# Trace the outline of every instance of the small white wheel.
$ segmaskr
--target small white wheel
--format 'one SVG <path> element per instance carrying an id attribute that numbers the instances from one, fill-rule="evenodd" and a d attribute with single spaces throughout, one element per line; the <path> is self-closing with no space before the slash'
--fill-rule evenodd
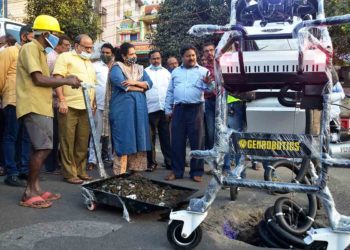
<path id="1" fill-rule="evenodd" d="M 167 239 L 174 249 L 179 250 L 186 250 L 195 248 L 200 242 L 202 238 L 202 230 L 200 226 L 197 227 L 188 238 L 184 238 L 181 234 L 183 226 L 183 222 L 182 221 L 178 221 L 174 220 L 176 221 L 172 221 L 170 225 L 168 225 L 167 232 Z"/>
<path id="2" fill-rule="evenodd" d="M 86 208 L 90 211 L 94 211 L 96 208 L 96 203 L 93 201 L 89 201 L 86 206 L 88 207 Z"/>

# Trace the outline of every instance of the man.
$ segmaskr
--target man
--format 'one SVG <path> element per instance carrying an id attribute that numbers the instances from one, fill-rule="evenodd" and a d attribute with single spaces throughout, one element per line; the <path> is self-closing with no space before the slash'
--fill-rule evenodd
<path id="1" fill-rule="evenodd" d="M 58 121 L 59 125 L 60 159 L 61 159 L 63 176 L 66 182 L 73 184 L 80 184 L 84 181 L 93 179 L 86 173 L 86 166 L 90 128 L 89 130 L 88 116 L 83 95 L 81 89 L 73 89 L 65 86 L 55 89 L 59 100 L 59 110 Z M 76 37 L 74 44 L 74 50 L 69 52 L 63 53 L 58 57 L 54 68 L 53 75 L 58 78 L 65 77 L 69 75 L 75 75 L 85 83 L 96 85 L 96 75 L 91 61 L 90 60 L 93 50 L 93 40 L 87 35 L 83 34 Z M 90 89 L 89 94 L 91 100 L 94 101 L 94 90 Z"/>
<path id="2" fill-rule="evenodd" d="M 55 49 L 51 51 L 47 54 L 47 60 L 50 72 L 52 74 L 57 59 L 59 55 L 65 52 L 69 52 L 69 51 L 71 47 L 70 39 L 66 36 L 65 35 L 61 35 L 59 38 L 58 43 Z"/>
<path id="3" fill-rule="evenodd" d="M 164 158 L 164 165 L 167 169 L 171 169 L 171 147 L 170 142 L 169 121 L 166 116 L 164 110 L 165 100 L 166 94 L 169 84 L 171 80 L 171 75 L 168 70 L 161 66 L 161 60 L 162 62 L 161 54 L 159 50 L 154 50 L 149 52 L 149 56 L 150 66 L 145 69 L 148 74 L 153 82 L 153 86 L 150 90 L 146 92 L 147 104 L 151 137 L 152 151 L 147 151 L 148 171 L 152 171 L 156 169 L 157 165 L 156 156 L 155 146 L 156 138 L 156 131 L 158 131 L 159 138 L 161 150 Z"/>
<path id="4" fill-rule="evenodd" d="M 26 25 L 21 28 L 20 33 L 20 40 L 22 41 L 14 46 L 8 47 L 0 53 L 0 90 L 2 101 L 4 112 L 4 118 L 5 122 L 4 127 L 3 148 L 4 164 L 6 170 L 7 176 L 4 181 L 6 185 L 18 187 L 25 187 L 26 185 L 24 181 L 28 176 L 29 156 L 31 147 L 29 138 L 23 122 L 17 120 L 16 113 L 16 71 L 19 51 L 23 45 L 29 42 L 33 39 L 33 31 L 31 25 Z M 17 159 L 20 159 L 20 165 L 17 169 Z"/>
<path id="5" fill-rule="evenodd" d="M 173 56 L 172 56 L 168 58 L 167 63 L 168 70 L 171 74 L 173 70 L 179 66 L 179 64 L 177 58 Z"/>
<path id="6" fill-rule="evenodd" d="M 53 131 L 53 149 L 49 156 L 47 158 L 45 164 L 46 172 L 51 173 L 59 174 L 58 163 L 58 107 L 58 100 L 55 91 L 53 91 L 54 103 L 54 108 Z M 49 67 L 50 73 L 51 74 L 52 74 L 58 55 L 69 51 L 71 46 L 70 41 L 70 40 L 67 36 L 63 35 L 62 34 L 59 38 L 58 43 L 54 50 L 51 50 L 47 55 L 47 62 Z"/>
<path id="7" fill-rule="evenodd" d="M 202 150 L 203 148 L 204 119 L 203 114 L 204 109 L 203 104 L 204 100 L 203 93 L 206 90 L 211 90 L 214 86 L 209 71 L 205 68 L 198 65 L 197 60 L 197 50 L 194 46 L 188 45 L 181 48 L 180 52 L 182 59 L 182 65 L 174 70 L 172 74 L 172 79 L 167 92 L 165 107 L 165 112 L 168 116 L 172 116 L 172 125 L 171 129 L 172 141 L 172 171 L 165 179 L 171 181 L 183 177 L 185 164 L 186 148 L 186 138 L 188 137 L 190 144 L 191 150 Z M 197 182 L 201 182 L 203 173 L 204 161 L 196 159 L 191 159 L 190 166 L 190 175 L 193 180 Z"/>
<path id="8" fill-rule="evenodd" d="M 113 46 L 109 43 L 104 43 L 101 48 L 101 56 L 100 60 L 93 63 L 93 67 L 96 74 L 97 82 L 95 91 L 96 95 L 95 97 L 96 103 L 97 108 L 94 115 L 94 119 L 96 127 L 96 133 L 97 141 L 100 142 L 102 133 L 103 125 L 103 118 L 105 103 L 106 86 L 107 86 L 109 71 L 114 61 L 113 50 L 114 50 Z M 90 170 L 95 167 L 97 162 L 94 148 L 92 138 L 90 140 L 88 165 L 87 169 Z"/>
<path id="9" fill-rule="evenodd" d="M 40 187 L 39 178 L 41 168 L 46 158 L 49 154 L 52 148 L 52 119 L 53 115 L 52 106 L 52 89 L 64 85 L 68 85 L 76 88 L 80 86 L 80 80 L 76 77 L 69 77 L 62 79 L 51 78 L 47 62 L 45 48 L 49 47 L 54 48 L 56 44 L 54 43 L 55 37 L 50 32 L 61 32 L 59 24 L 55 18 L 45 15 L 40 15 L 35 19 L 33 27 L 34 33 L 34 41 L 23 45 L 19 53 L 16 78 L 16 88 L 17 104 L 16 109 L 17 117 L 23 121 L 28 132 L 32 146 L 32 151 L 30 159 L 28 182 L 20 204 L 21 206 L 36 208 L 47 208 L 52 205 L 52 201 L 60 198 L 60 194 L 54 194 L 50 192 L 43 192 Z"/>
<path id="10" fill-rule="evenodd" d="M 215 88 L 213 91 L 207 92 L 204 93 L 205 103 L 205 116 L 206 140 L 205 144 L 207 149 L 212 149 L 214 145 L 215 131 L 215 115 L 216 97 Z M 203 57 L 202 62 L 204 63 L 203 66 L 208 69 L 213 77 L 214 77 L 214 63 L 215 45 L 211 43 L 207 43 L 203 45 Z"/>
<path id="11" fill-rule="evenodd" d="M 8 34 L 7 35 L 1 36 L 0 39 L 0 51 L 3 51 L 5 48 L 15 45 L 17 41 L 16 40 L 12 35 Z"/>

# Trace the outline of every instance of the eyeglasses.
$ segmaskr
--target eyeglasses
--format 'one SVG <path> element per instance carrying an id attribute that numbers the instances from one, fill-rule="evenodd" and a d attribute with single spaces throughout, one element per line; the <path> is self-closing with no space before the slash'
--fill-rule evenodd
<path id="1" fill-rule="evenodd" d="M 91 46 L 84 46 L 80 44 L 78 45 L 82 47 L 83 47 L 85 51 L 91 50 L 89 51 L 94 51 L 94 47 L 93 46 L 89 47 Z"/>

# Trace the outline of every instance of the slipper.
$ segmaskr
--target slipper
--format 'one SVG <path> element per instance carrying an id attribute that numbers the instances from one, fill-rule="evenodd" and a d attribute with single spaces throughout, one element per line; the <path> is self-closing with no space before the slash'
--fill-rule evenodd
<path id="1" fill-rule="evenodd" d="M 84 181 L 78 178 L 71 178 L 69 179 L 64 179 L 65 181 L 71 184 L 82 184 L 83 182 Z"/>
<path id="2" fill-rule="evenodd" d="M 47 201 L 54 201 L 60 199 L 62 197 L 61 194 L 56 194 L 49 192 L 45 192 L 39 196 L 42 196 L 40 197 Z"/>
<path id="3" fill-rule="evenodd" d="M 88 176 L 78 176 L 81 180 L 88 181 L 92 180 L 93 178 L 92 177 L 87 175 Z"/>
<path id="4" fill-rule="evenodd" d="M 48 208 L 52 206 L 52 202 L 45 200 L 40 196 L 35 196 L 30 198 L 25 201 L 21 201 L 20 204 L 20 206 L 28 207 L 33 208 L 37 208 L 41 209 L 44 208 Z"/>

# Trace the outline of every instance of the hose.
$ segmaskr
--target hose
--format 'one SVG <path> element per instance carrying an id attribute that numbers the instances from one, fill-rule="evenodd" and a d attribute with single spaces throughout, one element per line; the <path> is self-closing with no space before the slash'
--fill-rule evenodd
<path id="1" fill-rule="evenodd" d="M 269 207 L 265 212 L 265 219 L 269 228 L 277 235 L 287 242 L 295 247 L 304 249 L 306 246 L 305 242 L 301 239 L 291 234 L 282 228 L 276 223 L 274 215 L 274 207 Z"/>
<path id="2" fill-rule="evenodd" d="M 265 221 L 261 221 L 258 226 L 258 233 L 260 238 L 266 247 L 279 248 L 281 247 L 278 245 L 273 241 L 268 233 L 267 228 L 266 222 Z"/>
<path id="3" fill-rule="evenodd" d="M 301 182 L 307 171 L 310 165 L 310 159 L 305 157 L 302 161 L 301 163 L 301 167 L 299 168 L 293 163 L 290 161 L 286 160 L 282 160 L 275 162 L 272 166 L 267 168 L 264 172 L 264 177 L 265 181 L 272 181 L 272 177 L 275 170 L 282 167 L 285 167 L 293 172 L 296 176 L 293 181 L 294 182 Z M 284 194 L 289 193 L 287 192 L 279 191 L 275 191 L 275 193 Z"/>
<path id="4" fill-rule="evenodd" d="M 285 241 L 286 240 L 281 239 L 281 237 L 277 234 L 268 226 L 267 225 L 267 230 L 271 237 L 275 242 L 277 244 L 281 247 L 284 248 L 292 248 L 292 245 Z M 290 216 L 291 214 L 293 209 L 292 208 L 287 206 L 283 206 L 283 212 L 285 215 L 286 216 Z M 266 222 L 270 221 L 269 220 L 267 217 Z M 271 207 L 272 210 L 275 208 Z M 293 211 L 296 212 L 298 211 Z"/>
<path id="5" fill-rule="evenodd" d="M 286 197 L 282 197 L 278 199 L 275 203 L 274 208 L 275 216 L 276 220 L 280 226 L 291 234 L 300 235 L 304 234 L 313 224 L 317 209 L 317 203 L 316 196 L 308 194 L 309 205 L 309 209 L 307 214 L 303 213 L 303 208 L 301 207 L 295 202 Z M 290 220 L 290 224 L 288 223 L 283 214 L 283 206 L 288 206 L 294 208 L 298 211 L 298 218 L 291 218 L 294 219 L 294 223 Z M 298 221 L 299 214 L 301 215 L 302 219 Z M 296 222 L 302 222 L 301 223 Z"/>
<path id="6" fill-rule="evenodd" d="M 283 106 L 288 107 L 296 107 L 297 101 L 293 99 L 294 100 L 287 100 L 286 97 L 290 97 L 288 90 L 291 88 L 289 87 L 291 86 L 287 85 L 283 87 L 282 87 L 279 93 L 278 98 L 279 103 Z M 297 97 L 297 95 L 294 96 Z"/>

